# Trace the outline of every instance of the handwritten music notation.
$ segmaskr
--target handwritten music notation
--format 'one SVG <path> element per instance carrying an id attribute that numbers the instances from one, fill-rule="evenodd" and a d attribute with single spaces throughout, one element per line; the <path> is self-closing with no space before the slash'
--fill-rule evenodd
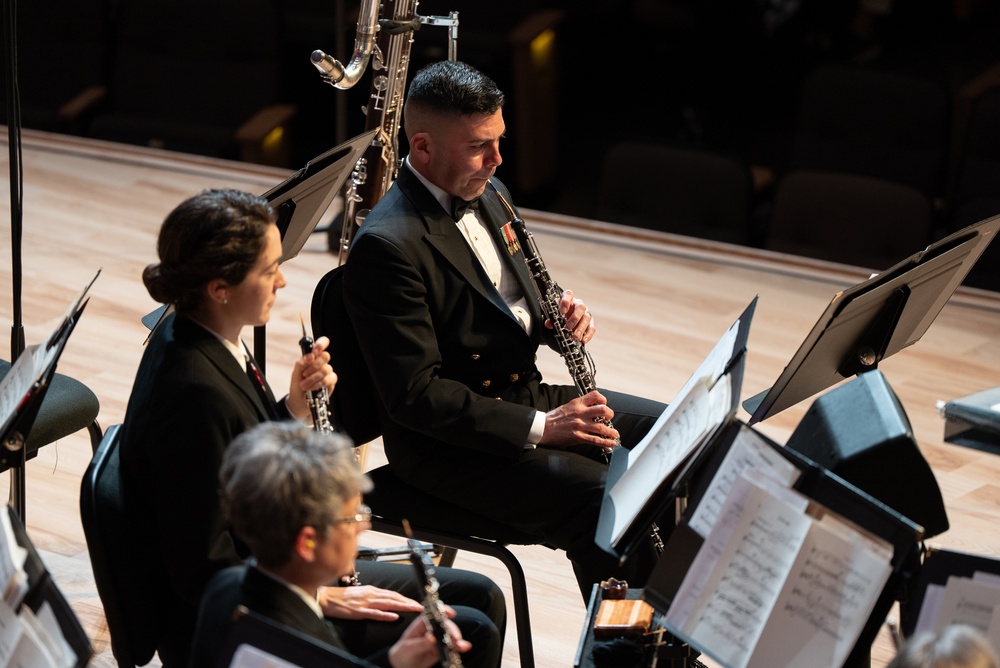
<path id="1" fill-rule="evenodd" d="M 762 470 L 749 467 L 733 477 L 705 540 L 682 583 L 665 618 L 667 628 L 728 667 L 842 665 L 867 620 L 891 572 L 891 547 L 868 535 L 862 536 L 849 524 L 830 512 L 814 518 L 809 501 Z"/>

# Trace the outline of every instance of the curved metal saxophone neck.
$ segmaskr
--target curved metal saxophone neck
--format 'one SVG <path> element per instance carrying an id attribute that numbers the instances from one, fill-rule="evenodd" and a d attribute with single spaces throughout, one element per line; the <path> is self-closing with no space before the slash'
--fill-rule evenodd
<path id="1" fill-rule="evenodd" d="M 378 28 L 379 0 L 362 0 L 356 32 L 354 51 L 346 67 L 339 61 L 320 50 L 315 50 L 311 55 L 311 61 L 327 82 L 339 89 L 349 89 L 359 81 L 367 66 L 375 47 L 375 38 Z"/>

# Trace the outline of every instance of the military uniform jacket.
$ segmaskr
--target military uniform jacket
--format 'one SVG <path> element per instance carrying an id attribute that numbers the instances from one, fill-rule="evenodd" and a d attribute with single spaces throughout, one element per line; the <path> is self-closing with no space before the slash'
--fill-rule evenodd
<path id="1" fill-rule="evenodd" d="M 466 462 L 473 468 L 489 460 L 481 455 L 515 460 L 522 455 L 535 410 L 549 410 L 547 394 L 539 392 L 540 376 L 535 365 L 536 351 L 547 328 L 521 251 L 509 253 L 502 230 L 510 218 L 489 185 L 480 200 L 480 215 L 497 236 L 499 255 L 516 274 L 526 296 L 534 323 L 529 337 L 487 277 L 455 222 L 406 165 L 392 187 L 368 215 L 355 238 L 345 267 L 344 300 L 376 388 L 389 418 L 383 423 L 383 441 L 391 466 L 413 481 L 446 459 L 451 467 Z M 575 388 L 569 387 L 557 405 L 575 396 Z M 505 186 L 493 180 L 509 202 Z"/>

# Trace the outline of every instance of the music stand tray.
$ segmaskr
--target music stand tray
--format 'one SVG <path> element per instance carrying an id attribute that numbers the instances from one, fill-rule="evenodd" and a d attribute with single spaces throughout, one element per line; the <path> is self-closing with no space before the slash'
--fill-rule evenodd
<path id="1" fill-rule="evenodd" d="M 748 424 L 752 425 L 776 414 L 851 376 L 876 368 L 880 361 L 919 340 L 940 312 L 1000 228 L 1000 216 L 995 216 L 962 229 L 932 244 L 889 269 L 835 295 L 773 386 L 743 402 L 744 409 L 751 414 Z"/>

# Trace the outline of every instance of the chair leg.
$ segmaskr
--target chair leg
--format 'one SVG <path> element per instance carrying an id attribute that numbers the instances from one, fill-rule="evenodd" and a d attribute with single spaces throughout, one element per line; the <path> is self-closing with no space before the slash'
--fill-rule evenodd
<path id="1" fill-rule="evenodd" d="M 25 462 L 22 462 L 10 468 L 10 479 L 9 502 L 22 522 L 26 524 L 26 506 L 25 487 L 26 481 Z"/>
<path id="2" fill-rule="evenodd" d="M 516 629 L 518 641 L 521 668 L 534 668 L 533 646 L 529 615 L 526 581 L 523 570 L 518 560 L 505 546 L 500 549 L 493 555 L 504 563 L 508 569 L 511 580 L 512 596 L 514 604 Z"/>
<path id="3" fill-rule="evenodd" d="M 440 545 L 435 545 L 435 550 L 439 555 L 438 565 L 442 567 L 453 567 L 458 550 L 452 547 Z"/>
<path id="4" fill-rule="evenodd" d="M 92 450 L 95 454 L 103 438 L 103 433 L 99 423 L 95 420 L 88 425 L 88 432 L 89 432 L 92 445 Z"/>

